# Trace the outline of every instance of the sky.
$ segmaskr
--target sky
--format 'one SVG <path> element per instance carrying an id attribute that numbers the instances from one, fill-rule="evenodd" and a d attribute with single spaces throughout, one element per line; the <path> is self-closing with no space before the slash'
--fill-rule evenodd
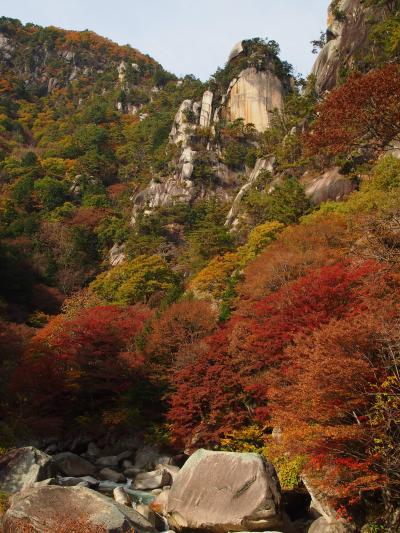
<path id="1" fill-rule="evenodd" d="M 0 15 L 20 19 L 23 23 L 32 22 L 43 26 L 52 25 L 67 29 L 80 30 L 89 29 L 120 44 L 128 44 L 153 57 L 166 69 L 178 75 L 193 74 L 204 81 L 220 66 L 224 65 L 231 49 L 236 42 L 246 38 L 261 37 L 277 40 L 281 48 L 281 58 L 292 64 L 296 72 L 307 76 L 316 57 L 311 54 L 311 40 L 317 39 L 326 26 L 326 16 L 329 0 L 92 0 L 0 0 Z"/>

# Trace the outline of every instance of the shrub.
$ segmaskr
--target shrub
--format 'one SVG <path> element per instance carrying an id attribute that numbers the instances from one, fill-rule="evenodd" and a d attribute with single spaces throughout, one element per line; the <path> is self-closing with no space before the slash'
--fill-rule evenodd
<path id="1" fill-rule="evenodd" d="M 151 297 L 156 293 L 169 293 L 179 284 L 179 280 L 176 274 L 174 274 L 165 261 L 160 256 L 139 256 L 133 260 L 114 267 L 108 271 L 100 275 L 90 284 L 90 288 L 107 302 L 128 305 L 139 302 L 148 302 Z"/>

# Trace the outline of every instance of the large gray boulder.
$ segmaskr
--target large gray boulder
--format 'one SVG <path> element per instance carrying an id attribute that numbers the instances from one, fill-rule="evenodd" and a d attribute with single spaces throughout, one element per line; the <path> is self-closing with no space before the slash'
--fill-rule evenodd
<path id="1" fill-rule="evenodd" d="M 190 457 L 174 480 L 166 506 L 166 515 L 170 525 L 180 530 L 185 528 L 220 533 L 235 531 L 279 530 L 282 523 L 280 486 L 274 467 L 259 455 L 246 453 L 218 452 L 199 450 Z"/>
<path id="2" fill-rule="evenodd" d="M 88 476 L 92 476 L 96 471 L 96 467 L 91 463 L 85 459 L 73 453 L 69 452 L 64 452 L 53 456 L 53 460 L 57 463 L 62 473 L 66 476 L 77 477 Z"/>
<path id="3" fill-rule="evenodd" d="M 131 531 L 138 533 L 155 533 L 154 529 L 148 521 L 136 511 L 90 489 L 83 487 L 69 487 L 47 486 L 26 489 L 12 498 L 10 507 L 5 514 L 2 523 L 3 533 L 21 533 L 29 530 L 32 533 L 69 533 L 73 531 L 89 531 L 107 533 L 115 533 Z"/>
<path id="4" fill-rule="evenodd" d="M 0 457 L 0 491 L 8 493 L 14 493 L 45 479 L 54 477 L 57 472 L 57 467 L 50 456 L 31 446 L 12 450 Z"/>

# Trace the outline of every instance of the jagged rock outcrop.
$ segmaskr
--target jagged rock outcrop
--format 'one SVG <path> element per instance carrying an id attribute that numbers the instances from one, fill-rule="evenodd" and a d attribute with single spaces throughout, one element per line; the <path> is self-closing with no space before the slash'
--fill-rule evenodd
<path id="1" fill-rule="evenodd" d="M 240 206 L 242 199 L 247 191 L 251 188 L 257 179 L 263 171 L 273 172 L 273 158 L 268 160 L 258 158 L 256 163 L 248 179 L 245 184 L 241 187 L 234 200 L 231 208 L 228 214 L 225 222 L 225 226 L 235 226 L 238 221 L 237 217 L 239 212 Z"/>
<path id="2" fill-rule="evenodd" d="M 202 100 L 200 116 L 200 120 L 199 123 L 201 127 L 209 127 L 211 123 L 212 115 L 212 111 L 213 93 L 208 90 L 204 92 Z"/>
<path id="3" fill-rule="evenodd" d="M 271 111 L 283 109 L 284 94 L 287 88 L 274 71 L 273 61 L 266 52 L 265 58 L 266 62 L 263 68 L 250 67 L 242 70 L 230 83 L 225 94 L 217 100 L 212 91 L 206 89 L 200 102 L 187 99 L 182 102 L 175 116 L 168 140 L 182 149 L 180 155 L 177 159 L 174 175 L 151 181 L 147 188 L 134 196 L 131 223 L 135 225 L 139 212 L 150 213 L 157 207 L 173 205 L 177 203 L 189 203 L 198 198 L 213 195 L 230 200 L 237 196 L 227 220 L 227 226 L 232 223 L 237 213 L 237 207 L 241 198 L 262 169 L 259 162 L 254 170 L 246 168 L 249 184 L 237 193 L 239 171 L 228 169 L 221 159 L 221 147 L 216 135 L 216 125 L 222 118 L 229 122 L 241 119 L 247 124 L 253 124 L 260 133 L 271 126 Z M 193 172 L 196 164 L 197 150 L 194 141 L 198 128 L 211 128 L 212 136 L 207 145 L 208 158 L 217 181 L 211 187 L 193 179 Z M 228 63 L 244 53 L 243 40 L 232 49 Z"/>
<path id="4" fill-rule="evenodd" d="M 125 244 L 119 244 L 115 243 L 109 252 L 109 261 L 111 266 L 116 266 L 124 262 L 126 258 L 125 249 Z"/>
<path id="5" fill-rule="evenodd" d="M 383 7 L 368 7 L 360 0 L 333 0 L 329 6 L 328 15 L 327 42 L 319 54 L 312 71 L 316 79 L 316 89 L 319 94 L 336 86 L 340 78 L 341 71 L 352 68 L 364 52 L 371 20 L 383 17 Z"/>
<path id="6" fill-rule="evenodd" d="M 253 124 L 258 131 L 262 132 L 269 128 L 271 123 L 271 111 L 276 110 L 282 110 L 283 106 L 284 89 L 281 80 L 271 71 L 257 71 L 256 67 L 252 67 L 244 70 L 239 74 L 238 78 L 232 81 L 227 92 L 224 114 L 228 121 L 233 121 L 242 118 L 246 124 Z"/>
<path id="7" fill-rule="evenodd" d="M 192 100 L 187 99 L 182 102 L 175 116 L 174 120 L 169 137 L 170 141 L 175 144 L 181 143 L 184 147 L 186 146 L 190 137 L 190 125 L 187 120 L 187 114 L 191 111 L 195 112 L 194 104 Z"/>
<path id="8" fill-rule="evenodd" d="M 189 529 L 222 533 L 230 531 L 260 531 L 270 529 L 278 529 L 282 524 L 279 483 L 273 466 L 257 454 L 224 452 L 215 452 L 201 449 L 194 453 L 185 464 L 175 479 L 170 491 L 166 508 L 169 524 L 179 530 Z"/>

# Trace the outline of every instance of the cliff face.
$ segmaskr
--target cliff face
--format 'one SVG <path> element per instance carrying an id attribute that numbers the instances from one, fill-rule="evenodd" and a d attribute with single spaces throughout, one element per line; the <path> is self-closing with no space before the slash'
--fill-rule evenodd
<path id="1" fill-rule="evenodd" d="M 364 66 L 365 55 L 369 52 L 368 45 L 368 37 L 373 24 L 385 18 L 386 14 L 382 7 L 367 7 L 362 0 L 333 0 L 330 5 L 328 11 L 328 25 L 326 35 L 327 41 L 317 58 L 312 71 L 316 78 L 316 88 L 319 94 L 331 89 L 339 82 L 341 75 L 355 68 Z"/>
<path id="2" fill-rule="evenodd" d="M 228 92 L 226 106 L 226 116 L 227 120 L 232 121 L 242 118 L 246 124 L 254 124 L 255 128 L 261 132 L 266 130 L 270 125 L 271 121 L 270 112 L 275 109 L 280 110 L 283 108 L 283 87 L 281 82 L 277 76 L 271 71 L 258 71 L 253 67 L 241 72 L 238 78 L 232 81 Z"/>
<path id="3" fill-rule="evenodd" d="M 240 169 L 230 167 L 225 161 L 223 155 L 227 140 L 220 134 L 227 124 L 237 121 L 242 122 L 244 126 L 254 127 L 254 131 L 259 134 L 271 127 L 273 112 L 283 110 L 284 95 L 290 90 L 290 76 L 281 66 L 280 60 L 270 51 L 265 43 L 255 40 L 241 42 L 235 45 L 222 72 L 229 82 L 225 85 L 216 83 L 205 91 L 201 99 L 183 101 L 176 114 L 169 137 L 170 143 L 177 146 L 179 151 L 173 174 L 166 177 L 157 182 L 151 181 L 148 187 L 133 198 L 133 210 L 132 223 L 136 221 L 139 212 L 149 212 L 158 207 L 171 205 L 182 202 L 189 203 L 198 198 L 215 196 L 226 201 L 233 201 L 238 190 L 240 173 L 254 181 L 265 166 L 265 161 Z M 200 181 L 194 172 L 200 159 L 207 159 L 214 178 L 212 183 Z M 206 133 L 207 139 L 206 145 L 199 149 L 198 140 Z M 229 223 L 234 219 L 230 216 Z"/>

